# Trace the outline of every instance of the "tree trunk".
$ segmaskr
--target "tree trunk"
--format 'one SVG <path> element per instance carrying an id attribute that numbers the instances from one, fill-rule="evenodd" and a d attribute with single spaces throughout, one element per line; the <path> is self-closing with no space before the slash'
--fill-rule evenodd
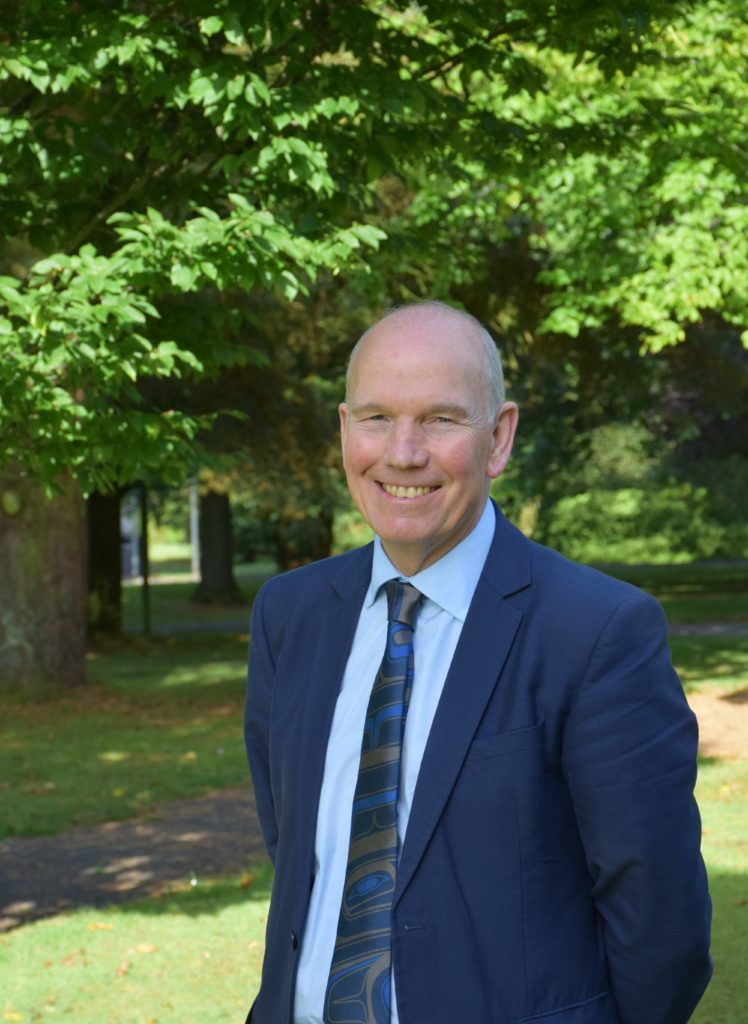
<path id="1" fill-rule="evenodd" d="M 229 495 L 208 491 L 200 496 L 199 525 L 200 547 L 200 570 L 201 580 L 193 594 L 193 601 L 204 603 L 238 603 L 244 601 L 233 574 L 233 551 L 230 502 Z"/>
<path id="2" fill-rule="evenodd" d="M 7 467 L 0 472 L 0 687 L 29 690 L 39 685 L 60 688 L 82 684 L 85 679 L 85 520 L 83 500 L 78 486 L 68 481 L 54 498 L 48 499 L 38 487 L 22 475 Z"/>
<path id="3" fill-rule="evenodd" d="M 87 500 L 88 599 L 88 628 L 91 635 L 118 637 L 121 632 L 121 550 L 120 505 L 122 491 L 118 490 L 109 494 L 93 492 Z"/>

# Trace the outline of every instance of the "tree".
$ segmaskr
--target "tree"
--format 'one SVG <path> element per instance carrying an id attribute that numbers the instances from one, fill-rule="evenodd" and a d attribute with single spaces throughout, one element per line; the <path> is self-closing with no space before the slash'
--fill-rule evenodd
<path id="1" fill-rule="evenodd" d="M 204 603 L 240 603 L 241 595 L 233 573 L 233 547 L 230 500 L 228 492 L 209 489 L 200 494 L 200 524 L 199 529 L 200 551 L 200 580 L 193 594 L 192 600 Z"/>
<path id="2" fill-rule="evenodd" d="M 119 488 L 109 493 L 92 492 L 86 501 L 88 625 L 89 634 L 119 635 L 121 628 L 121 573 L 122 541 L 120 523 L 120 503 L 123 491 Z"/>
<path id="3" fill-rule="evenodd" d="M 0 210 L 7 240 L 0 255 L 6 271 L 0 279 L 0 463 L 23 487 L 67 494 L 70 477 L 87 492 L 154 476 L 176 479 L 194 464 L 199 421 L 174 401 L 173 380 L 207 377 L 226 366 L 258 362 L 248 295 L 260 292 L 293 298 L 319 276 L 362 264 L 384 236 L 376 224 L 377 182 L 386 174 L 447 172 L 454 181 L 509 175 L 542 161 L 546 138 L 559 132 L 486 102 L 484 82 L 501 82 L 507 97 L 543 88 L 545 71 L 527 54 L 534 50 L 574 55 L 586 66 L 627 73 L 649 54 L 643 33 L 651 18 L 668 17 L 685 5 L 662 0 L 548 4 L 433 1 L 424 6 L 370 2 L 331 4 L 318 0 L 232 2 L 164 4 L 127 0 L 114 8 L 87 1 L 29 0 L 6 5 L 0 47 L 0 138 L 3 144 Z M 423 220 L 425 241 L 438 210 Z"/>
<path id="4" fill-rule="evenodd" d="M 84 518 L 80 492 L 71 482 L 61 484 L 57 496 L 40 503 L 36 487 L 15 472 L 1 471 L 0 476 L 0 620 L 2 624 L 2 648 L 0 652 L 0 666 L 4 680 L 11 684 L 27 686 L 48 680 L 62 686 L 75 685 L 83 681 L 85 634 L 81 627 L 86 611 Z"/>
<path id="5" fill-rule="evenodd" d="M 514 397 L 521 401 L 522 421 L 517 457 L 500 487 L 505 501 L 550 512 L 557 499 L 581 487 L 595 431 L 603 422 L 639 420 L 648 425 L 666 474 L 685 464 L 671 457 L 678 427 L 664 404 L 685 391 L 679 368 L 687 365 L 693 376 L 685 390 L 703 389 L 702 376 L 730 381 L 708 418 L 701 412 L 689 420 L 688 458 L 707 448 L 733 460 L 729 471 L 717 473 L 713 457 L 698 475 L 714 489 L 730 485 L 719 505 L 736 505 L 734 441 L 744 433 L 748 332 L 745 153 L 738 116 L 748 98 L 738 59 L 748 41 L 748 17 L 732 0 L 711 0 L 685 9 L 654 37 L 652 50 L 625 72 L 575 60 L 571 54 L 529 42 L 522 46 L 526 81 L 536 83 L 531 94 L 512 91 L 502 77 L 485 78 L 473 100 L 523 126 L 527 138 L 542 141 L 544 157 L 498 175 L 432 173 L 419 168 L 409 181 L 391 176 L 381 190 L 380 216 L 389 236 L 374 256 L 367 295 L 388 290 L 404 300 L 432 293 L 459 300 L 493 327 L 503 350 Z M 388 278 L 394 245 L 400 245 L 397 285 Z M 428 224 L 429 236 L 413 227 Z M 736 478 L 745 478 L 744 462 Z"/>
<path id="6" fill-rule="evenodd" d="M 539 115 L 562 123 L 586 100 L 589 120 L 596 121 L 612 110 L 630 139 L 623 151 L 554 152 L 548 181 L 535 190 L 537 225 L 543 225 L 532 244 L 547 262 L 546 281 L 551 287 L 549 316 L 544 327 L 570 334 L 616 320 L 639 329 L 640 343 L 652 353 L 685 339 L 689 324 L 697 324 L 712 311 L 744 329 L 748 320 L 746 201 L 745 178 L 748 156 L 734 112 L 745 107 L 748 91 L 737 60 L 748 42 L 748 18 L 743 8 L 729 0 L 710 0 L 693 8 L 661 35 L 659 63 L 639 66 L 626 80 L 614 78 L 612 88 L 602 88 L 593 74 L 580 92 L 579 71 L 575 75 L 565 61 L 558 64 L 557 87 Z"/>

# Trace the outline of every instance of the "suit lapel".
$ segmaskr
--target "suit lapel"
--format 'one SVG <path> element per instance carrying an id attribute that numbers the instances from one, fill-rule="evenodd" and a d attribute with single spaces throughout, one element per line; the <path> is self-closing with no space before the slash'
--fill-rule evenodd
<path id="1" fill-rule="evenodd" d="M 436 712 L 423 757 L 398 870 L 395 902 L 399 899 L 416 869 L 447 802 L 475 733 L 496 686 L 522 616 L 522 611 L 504 598 L 530 584 L 529 546 L 525 537 L 505 520 L 497 508 L 497 521 L 493 542 L 469 609 Z"/>
<path id="2" fill-rule="evenodd" d="M 298 745 L 299 785 L 305 797 L 300 806 L 307 821 L 300 834 L 314 837 L 319 796 L 321 788 L 329 734 L 336 703 L 364 597 L 370 580 L 372 544 L 353 553 L 330 583 L 329 599 L 322 603 L 314 617 L 314 643 L 305 648 L 297 667 L 300 677 L 308 681 L 305 689 L 303 714 L 298 718 L 299 726 L 295 731 Z"/>

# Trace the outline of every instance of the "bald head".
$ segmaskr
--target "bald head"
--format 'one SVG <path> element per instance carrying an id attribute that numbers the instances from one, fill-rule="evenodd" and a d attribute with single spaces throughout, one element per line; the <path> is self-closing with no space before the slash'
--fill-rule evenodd
<path id="1" fill-rule="evenodd" d="M 346 403 L 349 398 L 357 360 L 362 349 L 383 324 L 401 329 L 402 345 L 408 346 L 408 328 L 422 327 L 430 322 L 444 326 L 454 321 L 456 339 L 460 338 L 466 346 L 477 345 L 482 365 L 481 379 L 484 391 L 484 400 L 483 404 L 486 420 L 493 423 L 505 402 L 505 389 L 501 361 L 496 345 L 486 328 L 473 316 L 439 301 L 430 300 L 393 308 L 374 324 L 361 336 L 351 352 L 348 363 L 346 381 Z"/>

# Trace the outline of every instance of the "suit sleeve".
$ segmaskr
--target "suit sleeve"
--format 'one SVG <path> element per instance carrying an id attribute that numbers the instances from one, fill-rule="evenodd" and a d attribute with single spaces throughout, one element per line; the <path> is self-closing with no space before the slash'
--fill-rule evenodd
<path id="1" fill-rule="evenodd" d="M 258 594 L 253 607 L 250 630 L 248 681 L 245 711 L 245 740 L 258 817 L 269 856 L 274 864 L 278 835 L 278 830 L 271 784 L 269 758 L 269 727 L 275 664 L 266 633 L 264 618 L 266 589 L 262 588 Z"/>
<path id="2" fill-rule="evenodd" d="M 685 1024 L 706 987 L 712 970 L 708 952 L 711 908 L 700 850 L 700 820 L 693 794 L 696 772 L 697 727 L 670 661 L 665 618 L 655 599 L 638 594 L 626 598 L 611 616 L 598 639 L 567 722 L 564 740 L 564 767 L 592 880 L 594 901 L 602 920 L 611 989 L 622 1024 Z"/>

